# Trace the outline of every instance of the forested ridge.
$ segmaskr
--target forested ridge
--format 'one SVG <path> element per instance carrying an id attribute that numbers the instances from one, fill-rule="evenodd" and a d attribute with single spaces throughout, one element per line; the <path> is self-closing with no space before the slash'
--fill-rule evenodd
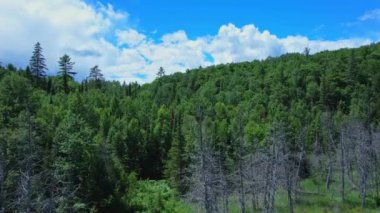
<path id="1" fill-rule="evenodd" d="M 159 69 L 156 80 L 148 84 L 110 82 L 103 78 L 101 67 L 95 66 L 89 70 L 89 77 L 78 83 L 73 78 L 76 72 L 74 60 L 67 55 L 60 57 L 58 76 L 47 76 L 42 46 L 37 42 L 28 66 L 24 69 L 2 64 L 0 70 L 0 212 L 285 212 L 358 211 L 379 211 L 380 200 L 380 43 L 357 48 L 323 52 L 311 55 L 307 48 L 304 54 L 287 54 L 266 60 L 218 65 L 165 76 L 164 68 Z"/>

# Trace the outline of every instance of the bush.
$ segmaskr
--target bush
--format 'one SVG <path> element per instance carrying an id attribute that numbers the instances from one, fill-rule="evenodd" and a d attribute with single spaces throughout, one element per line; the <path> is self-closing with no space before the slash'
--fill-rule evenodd
<path id="1" fill-rule="evenodd" d="M 132 173 L 129 178 L 129 191 L 127 197 L 124 197 L 124 199 L 133 212 L 149 212 L 153 213 L 158 212 L 179 212 L 180 210 L 181 204 L 176 197 L 176 193 L 174 189 L 170 188 L 167 182 L 162 180 L 158 181 L 148 180 L 140 181 L 136 181 L 136 176 Z"/>

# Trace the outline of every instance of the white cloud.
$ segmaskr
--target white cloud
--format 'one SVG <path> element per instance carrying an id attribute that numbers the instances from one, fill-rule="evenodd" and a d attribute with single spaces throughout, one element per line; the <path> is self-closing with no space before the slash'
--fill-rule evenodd
<path id="1" fill-rule="evenodd" d="M 127 18 L 128 16 L 128 14 L 124 12 L 119 11 L 115 11 L 112 5 L 108 3 L 106 6 L 98 2 L 99 7 L 100 5 L 99 10 L 103 13 L 107 15 L 107 17 L 108 17 L 115 20 L 122 20 Z"/>
<path id="2" fill-rule="evenodd" d="M 80 77 L 87 75 L 89 68 L 96 64 L 103 66 L 107 66 L 113 63 L 113 60 L 120 50 L 108 41 L 103 38 L 118 20 L 127 17 L 127 13 L 117 12 L 110 6 L 106 6 L 100 5 L 97 9 L 79 0 L 56 0 L 52 1 L 40 0 L 20 0 L 14 1 L 0 0 L 0 44 L 1 48 L 0 53 L 0 60 L 4 62 L 14 63 L 20 66 L 26 66 L 30 57 L 34 45 L 37 41 L 41 42 L 48 63 L 49 73 L 55 74 L 58 68 L 57 63 L 59 57 L 65 53 L 69 54 L 76 63 L 75 68 L 79 73 Z"/>
<path id="3" fill-rule="evenodd" d="M 188 68 L 193 68 L 201 65 L 203 66 L 212 65 L 204 57 L 206 42 L 202 39 L 190 40 L 184 31 L 179 31 L 174 33 L 163 35 L 161 44 L 146 40 L 138 45 L 128 48 L 122 48 L 122 52 L 117 59 L 116 63 L 109 72 L 114 76 L 119 76 L 122 80 L 130 81 L 130 77 L 137 73 L 145 74 L 148 78 L 144 79 L 136 79 L 140 82 L 148 82 L 154 80 L 154 79 L 159 67 L 163 66 L 168 74 L 178 71 L 183 71 Z"/>
<path id="4" fill-rule="evenodd" d="M 265 58 L 270 55 L 278 55 L 282 52 L 281 49 L 281 45 L 278 38 L 274 35 L 272 35 L 267 31 L 260 32 L 258 28 L 253 25 L 247 25 L 241 28 L 238 28 L 232 24 L 230 24 L 221 26 L 217 35 L 211 39 L 211 42 L 209 42 L 208 49 L 210 53 L 213 57 L 216 63 L 223 63 L 244 61 L 256 59 L 261 59 Z"/>
<path id="5" fill-rule="evenodd" d="M 178 31 L 173 33 L 164 35 L 162 38 L 163 43 L 167 45 L 174 44 L 178 44 L 182 42 L 186 42 L 188 39 L 186 32 L 182 31 Z"/>
<path id="6" fill-rule="evenodd" d="M 334 41 L 314 40 L 310 40 L 306 37 L 302 36 L 289 36 L 283 39 L 280 39 L 281 44 L 283 47 L 283 52 L 281 53 L 286 53 L 301 52 L 306 48 L 304 47 L 308 47 L 311 49 L 311 53 L 316 53 L 325 50 L 336 50 L 342 48 L 352 48 L 361 46 L 367 44 L 369 44 L 373 41 L 369 39 L 345 39 Z"/>
<path id="7" fill-rule="evenodd" d="M 146 36 L 140 33 L 133 29 L 129 29 L 127 30 L 122 31 L 118 30 L 116 32 L 116 36 L 118 41 L 118 45 L 120 46 L 125 44 L 129 46 L 135 46 L 139 44 L 145 40 L 146 38 Z"/>
<path id="8" fill-rule="evenodd" d="M 337 49 L 344 47 L 355 47 L 372 42 L 367 39 L 348 39 L 333 41 L 311 40 L 304 36 L 297 35 L 280 38 L 266 30 L 262 31 L 253 25 L 247 25 L 240 28 L 230 24 L 221 26 L 217 34 L 190 39 L 184 31 L 179 31 L 165 35 L 157 42 L 145 34 L 128 27 L 128 13 L 116 10 L 110 4 L 104 5 L 99 3 L 95 6 L 88 5 L 82 0 L 56 0 L 52 1 L 40 0 L 17 0 L 12 1 L 0 0 L 0 61 L 14 63 L 19 66 L 26 66 L 31 55 L 33 45 L 39 40 L 42 44 L 51 74 L 55 74 L 57 70 L 57 59 L 65 53 L 69 54 L 76 63 L 75 68 L 79 73 L 79 78 L 86 76 L 91 66 L 99 65 L 107 79 L 131 82 L 129 81 L 148 82 L 153 80 L 157 71 L 160 66 L 164 67 L 167 74 L 201 66 L 232 62 L 248 61 L 256 59 L 263 59 L 269 56 L 276 56 L 289 52 L 302 52 L 305 47 L 310 47 L 312 52 Z"/>
<path id="9" fill-rule="evenodd" d="M 213 37 L 207 46 L 208 50 L 214 58 L 216 63 L 221 63 L 247 61 L 255 59 L 264 59 L 270 56 L 277 56 L 285 53 L 302 52 L 307 47 L 311 48 L 311 52 L 314 53 L 326 50 L 334 50 L 347 47 L 348 48 L 357 47 L 362 45 L 371 43 L 371 40 L 367 39 L 346 39 L 333 41 L 315 40 L 310 40 L 304 36 L 289 36 L 285 38 L 279 38 L 268 31 L 267 30 L 261 31 L 253 25 L 248 25 L 238 28 L 231 24 L 221 26 L 217 35 Z"/>
<path id="10" fill-rule="evenodd" d="M 360 22 L 361 21 L 374 20 L 380 20 L 380 9 L 375 9 L 373 10 L 365 12 L 361 17 L 359 17 Z"/>

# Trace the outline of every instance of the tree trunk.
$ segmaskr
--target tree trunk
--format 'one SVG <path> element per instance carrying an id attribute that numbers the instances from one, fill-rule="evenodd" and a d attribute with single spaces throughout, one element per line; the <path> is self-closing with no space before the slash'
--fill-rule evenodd
<path id="1" fill-rule="evenodd" d="M 220 152 L 219 161 L 219 172 L 221 176 L 222 192 L 222 197 L 223 213 L 228 213 L 229 211 L 228 193 L 227 183 L 226 176 L 223 170 L 222 165 L 221 154 Z"/>
<path id="2" fill-rule="evenodd" d="M 242 124 L 240 124 L 239 148 L 239 161 L 238 159 L 239 167 L 239 200 L 241 211 L 243 213 L 245 213 L 245 200 L 244 183 L 243 164 L 243 146 L 244 142 L 243 135 Z"/>
<path id="3" fill-rule="evenodd" d="M 257 209 L 256 198 L 255 188 L 254 183 L 255 185 L 254 175 L 253 154 L 251 154 L 250 157 L 250 170 L 251 184 L 250 189 L 251 187 L 252 205 L 252 209 L 255 210 Z"/>
<path id="4" fill-rule="evenodd" d="M 0 149 L 0 212 L 4 212 L 5 210 L 5 206 L 4 208 L 5 203 L 6 193 L 5 182 L 7 173 L 6 166 L 6 154 L 7 150 L 6 147 L 7 143 L 4 139 L 4 141 L 1 141 Z"/>
<path id="5" fill-rule="evenodd" d="M 287 186 L 288 202 L 289 210 L 290 213 L 294 213 L 293 201 L 292 194 L 292 189 L 291 191 L 292 187 L 291 180 L 288 180 L 292 177 L 289 177 L 287 181 L 287 183 L 288 181 Z"/>
<path id="6" fill-rule="evenodd" d="M 343 130 L 341 129 L 340 141 L 341 151 L 341 157 L 340 161 L 341 165 L 341 198 L 344 203 L 345 199 L 345 154 L 344 145 Z"/>
<path id="7" fill-rule="evenodd" d="M 324 125 L 327 131 L 328 141 L 328 148 L 327 152 L 328 162 L 328 169 L 326 179 L 326 189 L 329 190 L 330 188 L 331 180 L 332 176 L 333 156 L 334 148 L 334 144 L 335 144 L 333 135 L 332 131 L 333 127 L 331 123 L 331 114 L 332 113 L 328 112 L 325 122 L 325 125 Z"/>
<path id="8" fill-rule="evenodd" d="M 212 201 L 210 196 L 209 181 L 210 181 L 207 174 L 206 175 L 207 170 L 206 165 L 206 152 L 203 139 L 202 122 L 203 124 L 203 111 L 202 111 L 199 106 L 197 113 L 198 130 L 198 134 L 199 140 L 201 155 L 201 164 L 202 170 L 201 172 L 204 190 L 204 206 L 207 213 L 211 213 L 212 211 Z"/>

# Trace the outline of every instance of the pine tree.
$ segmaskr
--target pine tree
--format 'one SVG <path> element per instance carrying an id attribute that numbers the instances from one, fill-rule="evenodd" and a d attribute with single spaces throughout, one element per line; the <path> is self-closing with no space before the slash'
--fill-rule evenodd
<path id="1" fill-rule="evenodd" d="M 69 56 L 65 54 L 61 58 L 60 56 L 59 64 L 60 70 L 58 73 L 58 75 L 62 78 L 63 82 L 63 86 L 65 93 L 68 93 L 69 91 L 68 81 L 71 80 L 76 73 L 76 72 L 71 71 L 73 68 L 74 62 L 72 62 L 70 56 Z"/>
<path id="2" fill-rule="evenodd" d="M 90 69 L 90 74 L 88 78 L 91 80 L 99 81 L 104 80 L 103 73 L 102 75 L 101 70 L 98 66 L 98 65 L 95 66 Z"/>
<path id="3" fill-rule="evenodd" d="M 99 65 L 96 65 L 90 69 L 90 76 L 89 74 L 88 79 L 96 82 L 96 85 L 99 89 L 101 86 L 101 82 L 105 80 L 104 79 L 102 72 L 101 74 L 101 69 L 97 66 Z"/>
<path id="4" fill-rule="evenodd" d="M 305 47 L 304 52 L 303 50 L 303 54 L 307 57 L 311 56 L 310 55 L 310 48 L 309 47 Z"/>
<path id="5" fill-rule="evenodd" d="M 164 76 L 165 76 L 165 71 L 163 67 L 160 67 L 158 73 L 157 72 L 157 77 L 160 78 Z"/>
<path id="6" fill-rule="evenodd" d="M 166 160 L 164 175 L 169 180 L 170 184 L 178 190 L 182 195 L 185 191 L 184 178 L 185 168 L 185 164 L 183 155 L 184 149 L 184 136 L 181 129 L 182 121 L 182 115 L 180 111 L 176 116 L 174 132 L 173 139 L 170 150 L 168 151 L 167 162 Z"/>
<path id="7" fill-rule="evenodd" d="M 30 70 L 36 84 L 37 83 L 41 80 L 39 79 L 41 79 L 45 77 L 46 75 L 45 71 L 47 70 L 47 65 L 46 67 L 45 59 L 42 53 L 43 50 L 39 42 L 38 41 L 35 45 L 34 49 L 33 54 L 30 60 L 29 65 Z"/>

